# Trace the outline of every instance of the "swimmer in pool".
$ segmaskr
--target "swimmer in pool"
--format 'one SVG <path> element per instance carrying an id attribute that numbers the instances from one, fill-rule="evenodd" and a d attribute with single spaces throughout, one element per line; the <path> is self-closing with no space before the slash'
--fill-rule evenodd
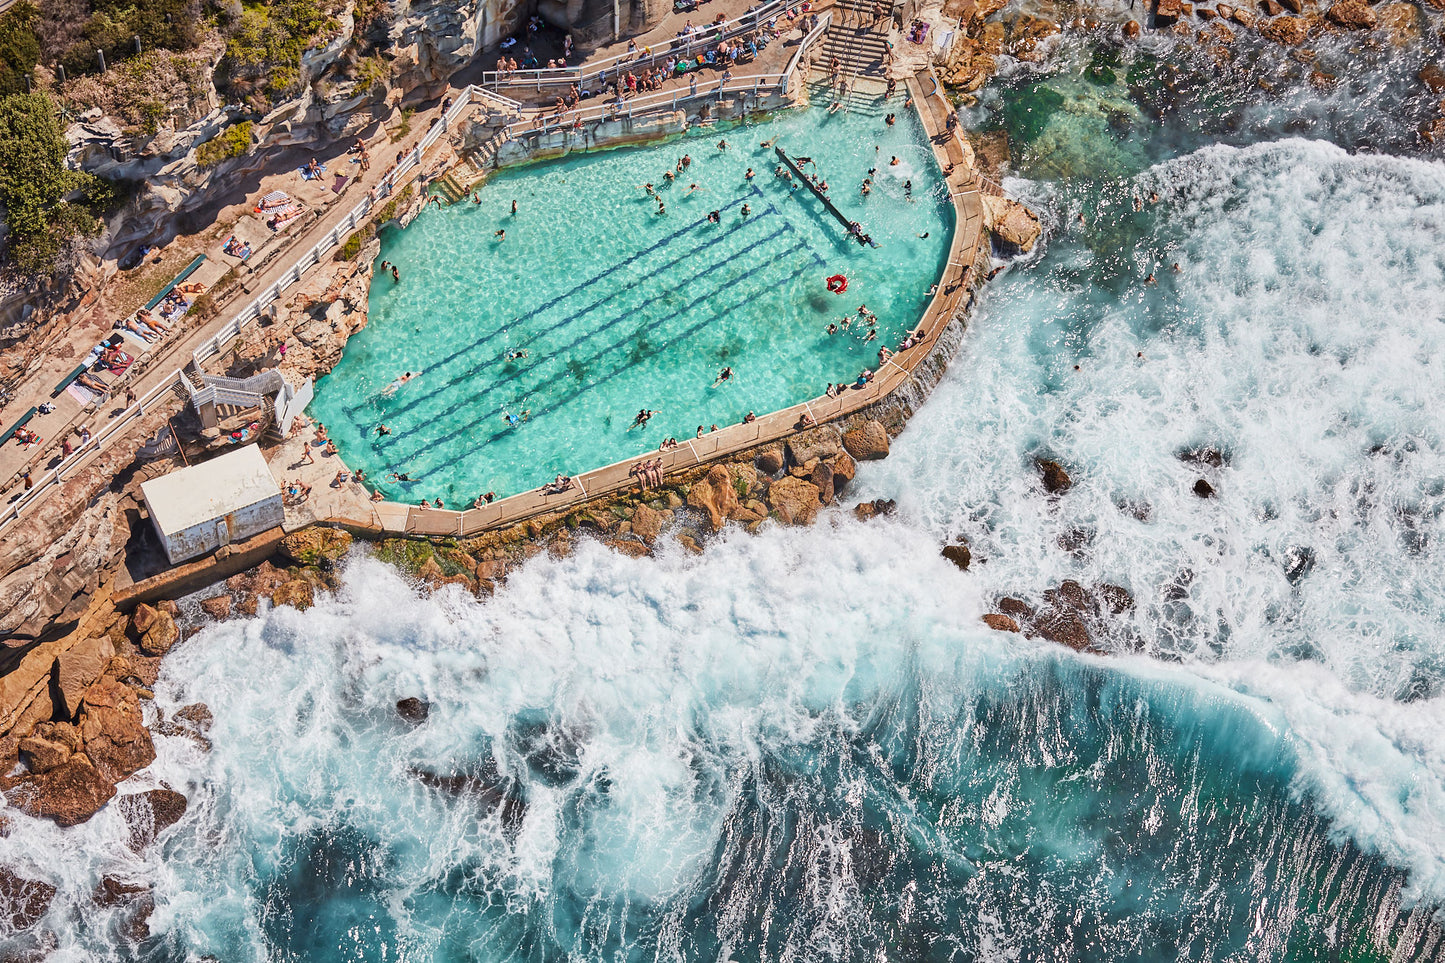
<path id="1" fill-rule="evenodd" d="M 745 179 L 750 180 L 754 178 L 755 174 L 754 170 L 750 166 L 745 173 Z"/>
<path id="2" fill-rule="evenodd" d="M 383 396 L 391 396 L 402 386 L 417 375 L 409 371 L 390 382 L 383 391 Z"/>
<path id="3" fill-rule="evenodd" d="M 641 409 L 635 417 L 633 422 L 629 429 L 639 427 L 644 427 L 653 415 L 655 415 L 661 409 Z"/>
<path id="4" fill-rule="evenodd" d="M 512 361 L 528 359 L 529 354 L 527 349 L 518 349 L 518 350 L 507 353 L 507 360 Z"/>
<path id="5" fill-rule="evenodd" d="M 711 387 L 715 388 L 727 381 L 732 377 L 733 371 L 730 366 L 723 368 Z"/>

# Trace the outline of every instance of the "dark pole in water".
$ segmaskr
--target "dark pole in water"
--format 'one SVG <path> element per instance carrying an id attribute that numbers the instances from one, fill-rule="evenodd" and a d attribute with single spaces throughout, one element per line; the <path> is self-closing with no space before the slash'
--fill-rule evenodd
<path id="1" fill-rule="evenodd" d="M 787 155 L 781 146 L 775 146 L 775 152 L 785 165 L 798 176 L 809 189 L 822 203 L 825 207 L 845 228 L 851 237 L 858 241 L 859 245 L 868 245 L 872 243 L 865 233 L 861 230 L 861 226 L 855 231 L 854 222 L 849 220 L 833 203 L 813 180 L 806 176 L 793 160 Z"/>

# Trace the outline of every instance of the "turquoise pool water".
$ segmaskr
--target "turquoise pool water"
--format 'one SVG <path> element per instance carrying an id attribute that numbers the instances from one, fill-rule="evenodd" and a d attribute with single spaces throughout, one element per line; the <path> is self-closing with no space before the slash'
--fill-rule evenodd
<path id="1" fill-rule="evenodd" d="M 428 208 L 408 229 L 385 232 L 380 258 L 399 266 L 399 283 L 378 271 L 370 294 L 368 327 L 349 341 L 343 360 L 319 385 L 311 413 L 327 425 L 351 468 L 362 468 L 387 496 L 400 501 L 442 497 L 448 507 L 463 507 L 488 490 L 503 496 L 657 448 L 664 437 L 692 438 L 699 426 L 726 425 L 820 395 L 828 382 L 851 381 L 918 321 L 945 260 L 953 213 L 925 134 L 901 93 L 890 102 L 857 94 L 847 110 L 828 113 L 825 90 L 816 107 L 785 112 L 760 122 L 700 129 L 665 143 L 576 156 L 501 173 L 480 190 L 480 202 Z M 857 245 L 809 192 L 774 176 L 777 159 L 767 140 L 815 160 L 837 205 L 873 236 L 878 248 Z M 866 324 L 829 336 L 826 326 L 864 305 L 877 316 L 877 340 L 865 344 Z M 851 278 L 846 295 L 829 294 L 825 279 L 840 272 Z M 659 411 L 644 429 L 628 428 L 642 407 Z M 407 370 L 420 375 L 388 395 L 387 385 Z M 692 163 L 669 184 L 663 177 L 686 154 Z M 860 182 L 876 165 L 875 188 L 864 197 Z M 725 365 L 735 372 L 728 384 L 711 387 Z M 655 183 L 665 214 L 640 185 Z M 407 473 L 410 483 L 387 483 L 388 472 Z"/>

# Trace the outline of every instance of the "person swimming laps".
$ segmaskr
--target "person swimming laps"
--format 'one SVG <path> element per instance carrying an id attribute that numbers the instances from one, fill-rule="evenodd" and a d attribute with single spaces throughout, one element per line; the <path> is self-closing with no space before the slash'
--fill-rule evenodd
<path id="1" fill-rule="evenodd" d="M 402 386 L 418 375 L 409 371 L 390 382 L 382 392 L 384 396 L 391 396 Z"/>
<path id="2" fill-rule="evenodd" d="M 712 385 L 713 389 L 717 387 L 731 379 L 733 375 L 732 367 L 728 366 L 722 369 L 717 378 Z"/>

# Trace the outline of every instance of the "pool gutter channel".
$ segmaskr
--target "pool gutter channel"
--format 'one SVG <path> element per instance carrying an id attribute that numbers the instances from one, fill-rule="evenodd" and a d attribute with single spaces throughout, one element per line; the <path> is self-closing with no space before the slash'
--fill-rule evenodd
<path id="1" fill-rule="evenodd" d="M 924 329 L 924 340 L 881 365 L 872 381 L 860 389 L 847 388 L 834 397 L 821 396 L 694 439 L 671 451 L 651 451 L 573 476 L 574 490 L 551 495 L 538 488 L 463 511 L 415 507 L 393 502 L 371 503 L 369 520 L 335 517 L 325 520 L 364 536 L 467 537 L 551 515 L 560 516 L 587 505 L 607 501 L 636 487 L 635 465 L 660 459 L 665 476 L 685 472 L 768 445 L 818 425 L 874 417 L 895 436 L 938 383 L 961 342 L 974 291 L 987 272 L 989 249 L 981 196 L 988 188 L 975 169 L 973 152 L 959 128 L 950 133 L 945 125 L 952 110 L 930 68 L 923 70 L 905 80 L 942 172 L 949 193 L 955 216 L 946 267 L 918 325 Z"/>

